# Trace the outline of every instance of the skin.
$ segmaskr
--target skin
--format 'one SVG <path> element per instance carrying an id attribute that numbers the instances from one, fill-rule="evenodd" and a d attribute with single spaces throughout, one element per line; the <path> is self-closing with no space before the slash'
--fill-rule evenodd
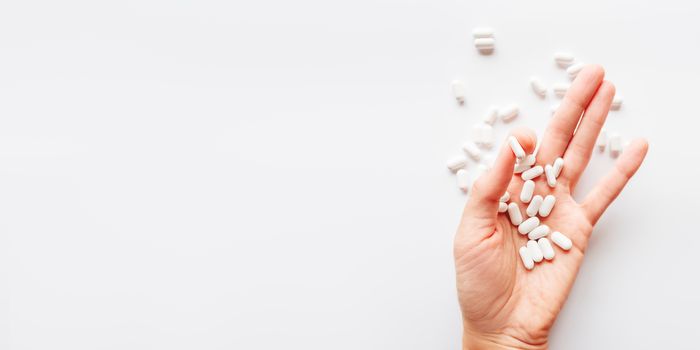
<path id="1" fill-rule="evenodd" d="M 593 227 L 605 210 L 618 195 L 640 166 L 647 152 L 648 143 L 642 139 L 632 141 L 619 157 L 615 166 L 579 204 L 572 197 L 572 193 L 592 154 L 596 139 L 607 116 L 615 91 L 614 84 L 604 80 L 604 70 L 598 65 L 588 65 L 580 72 L 546 130 L 537 155 L 537 165 L 552 164 L 557 157 L 564 157 L 564 166 L 555 189 L 548 187 L 544 175 L 536 179 L 535 194 L 543 195 L 554 194 L 557 198 L 554 210 L 541 222 L 568 236 L 573 242 L 573 247 L 567 252 L 552 244 L 556 254 L 552 261 L 543 260 L 528 272 L 523 265 L 517 249 L 526 244 L 527 237 L 519 234 L 516 227 L 511 224 L 507 215 L 497 213 L 499 200 L 506 190 L 511 194 L 510 202 L 518 203 L 524 218 L 527 205 L 520 202 L 519 197 L 523 182 L 519 174 L 512 174 L 515 157 L 507 143 L 503 145 L 492 169 L 475 182 L 455 237 L 454 248 L 458 293 L 464 324 L 463 349 L 547 349 L 550 330 L 571 289 L 584 256 Z M 528 154 L 533 152 L 537 141 L 535 133 L 526 129 L 519 129 L 512 132 Z"/>

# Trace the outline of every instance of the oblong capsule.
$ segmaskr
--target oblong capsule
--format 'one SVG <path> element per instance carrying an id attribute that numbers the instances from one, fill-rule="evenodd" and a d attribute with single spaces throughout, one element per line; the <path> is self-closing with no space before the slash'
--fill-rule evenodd
<path id="1" fill-rule="evenodd" d="M 600 132 L 596 141 L 596 145 L 599 151 L 602 152 L 605 150 L 607 143 L 607 133 L 606 129 L 602 128 Z"/>
<path id="2" fill-rule="evenodd" d="M 530 83 L 533 90 L 537 95 L 543 98 L 546 97 L 547 88 L 545 84 L 537 77 L 531 77 L 530 79 Z"/>
<path id="3" fill-rule="evenodd" d="M 553 162 L 554 176 L 558 178 L 563 168 L 564 163 L 564 159 L 560 157 L 559 157 Z"/>
<path id="4" fill-rule="evenodd" d="M 621 153 L 623 148 L 622 145 L 622 140 L 620 135 L 616 133 L 615 133 L 610 136 L 609 143 L 609 151 L 611 156 L 613 157 L 617 157 Z"/>
<path id="5" fill-rule="evenodd" d="M 510 194 L 507 190 L 500 198 L 499 201 L 502 202 L 508 202 L 510 198 Z"/>
<path id="6" fill-rule="evenodd" d="M 540 225 L 538 226 L 528 233 L 528 238 L 532 240 L 536 240 L 546 236 L 550 233 L 550 229 L 548 225 Z"/>
<path id="7" fill-rule="evenodd" d="M 557 185 L 557 180 L 553 166 L 546 164 L 544 170 L 548 186 L 553 188 Z"/>
<path id="8" fill-rule="evenodd" d="M 622 96 L 616 95 L 613 98 L 611 106 L 611 109 L 615 110 L 619 110 L 620 109 L 623 102 L 623 100 Z"/>
<path id="9" fill-rule="evenodd" d="M 519 225 L 518 226 L 518 232 L 523 235 L 527 234 L 538 226 L 539 226 L 540 222 L 539 218 L 535 216 L 536 217 L 531 217 L 524 221 Z"/>
<path id="10" fill-rule="evenodd" d="M 522 222 L 522 216 L 521 212 L 517 203 L 512 202 L 508 204 L 508 208 L 507 211 L 512 225 L 517 226 L 521 224 Z"/>
<path id="11" fill-rule="evenodd" d="M 538 165 L 522 173 L 521 178 L 526 181 L 531 180 L 540 176 L 544 171 L 542 166 Z"/>
<path id="12" fill-rule="evenodd" d="M 525 151 L 524 150 L 518 141 L 514 136 L 509 136 L 508 141 L 509 145 L 514 154 L 517 159 L 523 159 L 526 155 Z"/>
<path id="13" fill-rule="evenodd" d="M 473 29 L 472 34 L 475 39 L 478 38 L 490 38 L 494 37 L 494 29 L 490 27 L 477 27 Z"/>
<path id="14" fill-rule="evenodd" d="M 468 155 L 475 161 L 479 161 L 481 158 L 481 151 L 477 145 L 475 143 L 471 142 L 465 142 L 462 146 L 463 151 Z"/>
<path id="15" fill-rule="evenodd" d="M 509 122 L 513 120 L 518 116 L 519 112 L 519 107 L 516 105 L 510 105 L 499 110 L 499 115 L 502 121 L 507 122 Z"/>
<path id="16" fill-rule="evenodd" d="M 526 212 L 527 216 L 532 217 L 538 214 L 539 210 L 540 207 L 543 202 L 543 197 L 539 195 L 535 195 L 532 199 L 527 208 L 526 207 Z"/>
<path id="17" fill-rule="evenodd" d="M 474 141 L 478 146 L 483 148 L 490 149 L 493 145 L 494 140 L 493 131 L 493 127 L 486 123 L 478 123 L 473 126 L 473 133 Z"/>
<path id="18" fill-rule="evenodd" d="M 582 63 L 578 63 L 572 65 L 567 68 L 567 73 L 570 78 L 573 79 L 577 76 L 579 72 L 583 69 L 585 65 Z"/>
<path id="19" fill-rule="evenodd" d="M 467 161 L 466 157 L 462 155 L 457 155 L 459 156 L 455 156 L 448 159 L 446 164 L 448 168 L 449 169 L 454 172 L 455 172 L 460 169 L 465 167 L 467 163 Z"/>
<path id="20" fill-rule="evenodd" d="M 567 237 L 563 234 L 558 231 L 556 231 L 551 234 L 550 238 L 552 242 L 553 242 L 562 249 L 566 251 L 567 250 L 571 249 L 572 245 L 572 241 Z"/>
<path id="21" fill-rule="evenodd" d="M 556 96 L 560 98 L 563 98 L 568 90 L 570 86 L 570 84 L 566 83 L 555 83 L 552 88 Z"/>
<path id="22" fill-rule="evenodd" d="M 571 65 L 574 61 L 575 59 L 574 55 L 566 52 L 556 52 L 554 55 L 554 59 L 557 65 L 562 68 L 566 68 Z"/>
<path id="23" fill-rule="evenodd" d="M 456 179 L 458 188 L 462 190 L 464 193 L 468 192 L 470 185 L 470 183 L 468 173 L 465 169 L 459 169 L 456 174 Z"/>
<path id="24" fill-rule="evenodd" d="M 527 243 L 526 247 L 528 248 L 530 255 L 534 262 L 540 262 L 544 259 L 543 253 L 540 248 L 537 242 L 533 240 L 529 240 Z"/>
<path id="25" fill-rule="evenodd" d="M 555 196 L 550 194 L 545 197 L 539 209 L 539 216 L 544 217 L 545 217 L 549 216 L 554 206 L 556 201 L 556 197 Z"/>
<path id="26" fill-rule="evenodd" d="M 535 183 L 531 180 L 527 180 L 523 185 L 520 196 L 520 200 L 524 203 L 529 203 L 532 197 L 534 190 Z"/>
<path id="27" fill-rule="evenodd" d="M 552 260 L 554 258 L 555 254 L 554 250 L 550 242 L 547 238 L 543 237 L 544 238 L 541 238 L 537 241 L 541 251 L 542 251 L 544 259 L 548 260 Z"/>
<path id="28" fill-rule="evenodd" d="M 490 125 L 494 125 L 497 120 L 499 115 L 499 111 L 498 107 L 494 106 L 490 106 L 485 115 L 482 121 Z"/>
<path id="29" fill-rule="evenodd" d="M 528 270 L 530 270 L 534 268 L 534 261 L 531 255 L 530 254 L 529 249 L 525 246 L 523 246 L 519 248 L 519 254 L 523 263 L 524 267 Z"/>
<path id="30" fill-rule="evenodd" d="M 496 39 L 488 37 L 490 38 L 477 38 L 473 41 L 475 46 L 480 52 L 485 53 L 490 53 L 495 47 L 495 40 Z"/>
<path id="31" fill-rule="evenodd" d="M 453 80 L 451 84 L 454 97 L 455 97 L 459 104 L 464 104 L 465 100 L 466 92 L 465 86 L 463 82 L 459 80 Z"/>
<path id="32" fill-rule="evenodd" d="M 501 213 L 503 213 L 507 211 L 508 209 L 508 204 L 504 202 L 499 202 L 498 212 Z"/>

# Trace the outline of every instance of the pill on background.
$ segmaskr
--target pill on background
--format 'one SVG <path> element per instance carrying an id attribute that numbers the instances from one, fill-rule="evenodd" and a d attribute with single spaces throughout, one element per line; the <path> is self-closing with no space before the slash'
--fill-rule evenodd
<path id="1" fill-rule="evenodd" d="M 510 194 L 507 190 L 500 198 L 499 201 L 502 202 L 508 202 L 510 198 Z"/>
<path id="2" fill-rule="evenodd" d="M 499 110 L 499 114 L 502 121 L 507 122 L 509 122 L 513 120 L 518 116 L 519 112 L 519 107 L 516 105 L 509 105 L 511 106 L 504 107 Z"/>
<path id="3" fill-rule="evenodd" d="M 572 245 L 572 241 L 567 237 L 563 234 L 558 231 L 554 231 L 550 236 L 551 241 L 553 242 L 563 250 L 567 250 L 571 249 Z"/>
<path id="4" fill-rule="evenodd" d="M 527 180 L 523 185 L 520 196 L 520 200 L 524 203 L 529 203 L 532 197 L 534 190 L 535 183 L 531 180 Z"/>
<path id="5" fill-rule="evenodd" d="M 564 162 L 563 158 L 559 157 L 554 161 L 553 165 L 554 175 L 558 178 L 563 168 Z"/>
<path id="6" fill-rule="evenodd" d="M 524 267 L 528 270 L 530 270 L 534 268 L 534 261 L 530 254 L 529 250 L 526 246 L 522 246 L 519 250 L 519 254 L 523 263 Z"/>
<path id="7" fill-rule="evenodd" d="M 475 161 L 479 161 L 481 158 L 481 151 L 474 142 L 465 142 L 462 146 L 463 151 L 471 158 Z"/>
<path id="8" fill-rule="evenodd" d="M 553 166 L 546 164 L 544 170 L 548 186 L 552 188 L 556 186 L 557 182 L 557 178 L 556 178 Z"/>
<path id="9" fill-rule="evenodd" d="M 532 258 L 534 262 L 541 262 L 543 259 L 543 253 L 540 248 L 536 241 L 530 240 L 529 242 L 528 240 L 526 247 L 528 248 L 530 255 Z"/>
<path id="10" fill-rule="evenodd" d="M 473 29 L 472 33 L 474 38 L 490 38 L 494 37 L 494 29 L 490 27 L 477 27 Z"/>
<path id="11" fill-rule="evenodd" d="M 503 213 L 507 211 L 508 209 L 508 204 L 504 202 L 499 202 L 498 212 L 501 213 Z"/>
<path id="12" fill-rule="evenodd" d="M 615 110 L 619 110 L 621 108 L 623 101 L 623 100 L 622 96 L 616 95 L 615 95 L 612 102 L 611 107 L 611 109 Z"/>
<path id="13" fill-rule="evenodd" d="M 529 180 L 534 179 L 540 176 L 544 171 L 543 167 L 539 165 L 536 166 L 522 173 L 521 178 L 526 181 Z"/>
<path id="14" fill-rule="evenodd" d="M 535 216 L 536 217 L 531 217 L 524 221 L 519 225 L 518 226 L 518 232 L 523 235 L 527 234 L 538 226 L 539 226 L 540 222 L 539 218 Z"/>
<path id="15" fill-rule="evenodd" d="M 484 53 L 486 54 L 492 52 L 495 46 L 495 39 L 493 38 L 478 38 L 474 40 L 474 44 L 476 48 L 481 52 L 479 53 Z"/>
<path id="16" fill-rule="evenodd" d="M 452 90 L 455 97 L 459 104 L 463 104 L 465 103 L 465 99 L 466 93 L 465 86 L 463 82 L 459 80 L 453 80 L 452 83 Z"/>
<path id="17" fill-rule="evenodd" d="M 544 217 L 548 217 L 551 212 L 556 202 L 556 197 L 553 195 L 548 195 L 546 196 L 545 196 L 541 205 L 539 208 L 539 216 Z"/>
<path id="18" fill-rule="evenodd" d="M 554 59 L 557 65 L 562 68 L 566 68 L 572 64 L 574 62 L 575 58 L 572 54 L 565 52 L 556 52 L 554 55 Z"/>
<path id="19" fill-rule="evenodd" d="M 550 229 L 549 226 L 545 225 L 540 225 L 538 226 L 528 233 L 528 238 L 532 240 L 536 240 L 546 236 L 550 233 Z"/>
<path id="20" fill-rule="evenodd" d="M 617 157 L 622 151 L 622 140 L 620 135 L 616 133 L 615 133 L 610 136 L 609 141 L 609 147 L 610 155 L 613 157 Z"/>
<path id="21" fill-rule="evenodd" d="M 465 167 L 467 163 L 467 159 L 466 157 L 462 155 L 458 155 L 450 158 L 447 161 L 447 166 L 451 171 L 455 172 L 460 169 Z"/>
<path id="22" fill-rule="evenodd" d="M 548 260 L 552 260 L 554 258 L 555 254 L 554 250 L 550 243 L 550 242 L 547 238 L 543 237 L 538 240 L 538 245 L 540 246 L 540 250 L 542 251 L 544 259 Z"/>
<path id="23" fill-rule="evenodd" d="M 543 201 L 543 197 L 539 195 L 535 195 L 532 199 L 527 208 L 526 207 L 526 212 L 527 216 L 532 217 L 538 214 L 539 210 L 540 207 Z"/>
<path id="24" fill-rule="evenodd" d="M 517 173 L 521 173 L 531 168 L 531 166 L 527 164 L 523 163 L 516 163 L 514 166 L 514 173 L 519 174 Z"/>
<path id="25" fill-rule="evenodd" d="M 466 193 L 469 190 L 470 184 L 468 173 L 465 169 L 459 169 L 456 174 L 457 185 L 459 189 Z"/>
<path id="26" fill-rule="evenodd" d="M 484 123 L 478 123 L 474 125 L 472 130 L 475 143 L 479 146 L 483 148 L 490 149 L 493 145 L 493 128 L 491 125 Z"/>
<path id="27" fill-rule="evenodd" d="M 514 136 L 510 136 L 508 139 L 508 143 L 514 154 L 517 159 L 523 159 L 527 156 L 524 150 L 518 141 Z"/>
<path id="28" fill-rule="evenodd" d="M 599 151 L 602 152 L 604 151 L 607 143 L 607 133 L 606 129 L 602 128 L 600 132 L 596 141 L 596 145 Z"/>
<path id="29" fill-rule="evenodd" d="M 512 202 L 508 204 L 508 212 L 509 218 L 512 224 L 512 225 L 517 226 L 521 224 L 522 222 L 522 215 L 519 207 L 517 203 Z"/>
<path id="30" fill-rule="evenodd" d="M 546 97 L 547 88 L 545 84 L 542 81 L 542 80 L 537 77 L 531 77 L 530 79 L 530 83 L 533 90 L 537 95 L 543 98 Z"/>
<path id="31" fill-rule="evenodd" d="M 498 118 L 499 114 L 499 110 L 497 106 L 490 106 L 485 115 L 482 121 L 490 125 L 494 125 Z"/>
<path id="32" fill-rule="evenodd" d="M 556 96 L 560 98 L 563 98 L 568 90 L 570 86 L 570 84 L 566 83 L 555 83 L 552 88 Z"/>
<path id="33" fill-rule="evenodd" d="M 574 79 L 583 68 L 585 65 L 582 63 L 577 63 L 572 65 L 567 68 L 567 72 L 568 76 L 572 79 Z"/>

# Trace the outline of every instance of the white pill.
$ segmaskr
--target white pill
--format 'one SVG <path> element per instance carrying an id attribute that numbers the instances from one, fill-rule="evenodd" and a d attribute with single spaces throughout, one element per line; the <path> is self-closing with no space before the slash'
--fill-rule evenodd
<path id="1" fill-rule="evenodd" d="M 554 59 L 557 65 L 562 68 L 566 68 L 571 65 L 574 61 L 575 57 L 572 54 L 564 52 L 558 52 L 554 54 Z"/>
<path id="2" fill-rule="evenodd" d="M 521 212 L 517 203 L 512 202 L 508 204 L 508 209 L 507 209 L 510 221 L 511 221 L 512 225 L 517 226 L 521 224 L 522 222 L 522 216 Z"/>
<path id="3" fill-rule="evenodd" d="M 501 213 L 503 213 L 507 211 L 508 209 L 508 204 L 504 202 L 499 202 L 498 212 Z"/>
<path id="4" fill-rule="evenodd" d="M 529 154 L 524 158 L 523 163 L 529 165 L 529 166 L 533 166 L 536 162 L 536 155 L 534 154 Z"/>
<path id="5" fill-rule="evenodd" d="M 553 195 L 546 195 L 540 207 L 539 208 L 539 216 L 544 217 L 548 217 L 551 212 L 554 206 L 556 201 L 556 197 Z"/>
<path id="6" fill-rule="evenodd" d="M 493 28 L 489 27 L 478 27 L 474 29 L 473 29 L 472 33 L 474 38 L 490 38 L 494 37 L 494 32 Z"/>
<path id="7" fill-rule="evenodd" d="M 497 120 L 499 115 L 499 111 L 498 107 L 494 106 L 490 106 L 485 115 L 483 119 L 483 122 L 488 124 L 490 125 L 494 125 Z"/>
<path id="8" fill-rule="evenodd" d="M 530 254 L 529 249 L 525 246 L 519 248 L 519 254 L 523 263 L 524 267 L 528 270 L 530 270 L 534 268 L 534 261 Z"/>
<path id="9" fill-rule="evenodd" d="M 532 217 L 538 214 L 539 209 L 543 201 L 543 197 L 539 195 L 535 195 L 526 209 L 526 212 L 527 216 Z"/>
<path id="10" fill-rule="evenodd" d="M 466 93 L 465 86 L 463 82 L 459 80 L 453 80 L 452 83 L 452 90 L 455 97 L 459 104 L 464 104 L 465 100 Z"/>
<path id="11" fill-rule="evenodd" d="M 540 246 L 540 250 L 542 251 L 544 259 L 548 260 L 552 260 L 554 258 L 555 254 L 554 250 L 550 243 L 548 239 L 543 237 L 538 240 L 538 245 Z"/>
<path id="12" fill-rule="evenodd" d="M 546 164 L 544 170 L 548 186 L 552 188 L 556 186 L 557 182 L 557 178 L 556 178 L 553 166 Z"/>
<path id="13" fill-rule="evenodd" d="M 563 158 L 559 157 L 554 161 L 553 165 L 554 175 L 558 178 L 563 168 L 564 162 Z"/>
<path id="14" fill-rule="evenodd" d="M 481 158 L 481 150 L 472 142 L 465 142 L 462 146 L 463 151 L 469 155 L 474 161 L 479 161 Z"/>
<path id="15" fill-rule="evenodd" d="M 522 173 L 521 178 L 526 181 L 529 180 L 534 179 L 540 176 L 544 171 L 543 167 L 539 165 L 536 166 Z"/>
<path id="16" fill-rule="evenodd" d="M 470 185 L 470 183 L 468 173 L 465 169 L 459 169 L 456 174 L 457 185 L 464 193 L 468 192 Z"/>
<path id="17" fill-rule="evenodd" d="M 531 166 L 527 164 L 523 163 L 516 163 L 514 167 L 514 173 L 521 173 L 531 168 Z"/>
<path id="18" fill-rule="evenodd" d="M 546 225 L 540 225 L 538 226 L 528 233 L 528 238 L 532 240 L 536 240 L 546 236 L 550 233 L 550 228 Z"/>
<path id="19" fill-rule="evenodd" d="M 455 172 L 460 169 L 465 167 L 467 163 L 467 159 L 466 157 L 462 155 L 458 155 L 458 156 L 451 157 L 451 158 L 447 160 L 447 166 L 451 171 Z"/>
<path id="20" fill-rule="evenodd" d="M 570 78 L 573 79 L 577 76 L 579 72 L 583 69 L 585 65 L 582 63 L 578 63 L 573 65 L 572 65 L 567 68 L 567 73 Z"/>
<path id="21" fill-rule="evenodd" d="M 488 53 L 492 52 L 495 46 L 495 39 L 493 38 L 475 38 L 474 43 L 475 47 L 482 53 Z"/>
<path id="22" fill-rule="evenodd" d="M 530 79 L 530 83 L 533 90 L 537 95 L 543 98 L 545 97 L 547 92 L 547 88 L 545 84 L 537 77 L 531 77 Z"/>
<path id="23" fill-rule="evenodd" d="M 535 183 L 531 180 L 527 180 L 523 185 L 523 187 L 520 196 L 520 200 L 524 203 L 529 203 L 532 197 L 534 190 Z"/>
<path id="24" fill-rule="evenodd" d="M 534 229 L 539 226 L 540 222 L 539 218 L 535 216 L 536 217 L 531 217 L 524 221 L 519 225 L 518 226 L 518 232 L 523 235 L 527 234 Z"/>
<path id="25" fill-rule="evenodd" d="M 607 132 L 605 129 L 601 129 L 601 130 L 596 141 L 596 145 L 599 151 L 602 152 L 604 151 L 607 143 Z"/>
<path id="26" fill-rule="evenodd" d="M 490 149 L 493 145 L 494 139 L 493 132 L 493 128 L 491 125 L 484 123 L 478 123 L 473 126 L 473 134 L 475 143 L 479 146 L 483 148 Z"/>
<path id="27" fill-rule="evenodd" d="M 615 133 L 610 136 L 609 143 L 609 147 L 610 155 L 613 157 L 617 157 L 622 151 L 622 140 L 620 135 L 616 133 Z"/>
<path id="28" fill-rule="evenodd" d="M 623 102 L 623 100 L 622 96 L 616 95 L 615 95 L 612 102 L 611 107 L 611 109 L 615 110 L 619 110 L 620 109 Z"/>
<path id="29" fill-rule="evenodd" d="M 519 107 L 516 105 L 510 105 L 499 110 L 499 115 L 502 121 L 507 122 L 509 122 L 513 120 L 518 116 L 519 112 Z"/>
<path id="30" fill-rule="evenodd" d="M 523 159 L 527 156 L 524 150 L 518 141 L 514 136 L 509 136 L 508 141 L 509 145 L 517 159 Z"/>
<path id="31" fill-rule="evenodd" d="M 550 238 L 552 242 L 553 242 L 563 250 L 567 250 L 571 249 L 572 245 L 572 241 L 567 237 L 563 234 L 557 231 L 553 231 L 550 237 Z"/>
<path id="32" fill-rule="evenodd" d="M 534 262 L 541 262 L 543 259 L 543 253 L 540 248 L 536 241 L 531 240 L 527 242 L 527 247 L 529 251 L 529 253 L 532 258 Z"/>
<path id="33" fill-rule="evenodd" d="M 510 198 L 510 194 L 507 190 L 500 198 L 499 201 L 502 202 L 508 202 Z"/>
<path id="34" fill-rule="evenodd" d="M 566 83 L 555 83 L 552 88 L 556 96 L 560 98 L 564 97 L 566 93 L 570 87 L 570 84 Z"/>

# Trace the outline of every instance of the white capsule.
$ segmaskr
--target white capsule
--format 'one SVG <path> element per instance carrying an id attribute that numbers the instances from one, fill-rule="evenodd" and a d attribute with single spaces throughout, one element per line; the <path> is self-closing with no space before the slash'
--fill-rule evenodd
<path id="1" fill-rule="evenodd" d="M 508 209 L 507 209 L 510 221 L 511 221 L 512 225 L 517 226 L 521 224 L 522 222 L 522 216 L 521 212 L 517 203 L 512 202 L 508 204 Z"/>
<path id="2" fill-rule="evenodd" d="M 459 169 L 456 174 L 457 185 L 459 189 L 466 193 L 469 190 L 470 184 L 468 173 L 465 169 Z"/>
<path id="3" fill-rule="evenodd" d="M 465 103 L 465 99 L 466 93 L 465 86 L 463 82 L 459 80 L 453 80 L 451 84 L 452 86 L 452 90 L 455 97 L 459 104 L 463 104 Z"/>
<path id="4" fill-rule="evenodd" d="M 488 124 L 490 125 L 494 125 L 497 120 L 499 115 L 499 111 L 498 107 L 494 106 L 490 106 L 485 115 L 483 119 L 483 122 Z"/>
<path id="5" fill-rule="evenodd" d="M 518 174 L 519 173 L 526 171 L 531 168 L 531 166 L 527 164 L 523 163 L 516 163 L 514 166 L 514 173 Z"/>
<path id="6" fill-rule="evenodd" d="M 481 150 L 472 142 L 465 142 L 462 146 L 463 151 L 469 155 L 474 161 L 479 161 L 481 158 Z"/>
<path id="7" fill-rule="evenodd" d="M 492 52 L 494 50 L 495 46 L 495 39 L 493 38 L 478 38 L 474 40 L 474 44 L 477 49 L 478 49 L 480 53 L 484 54 L 488 54 Z"/>
<path id="8" fill-rule="evenodd" d="M 523 185 L 523 187 L 520 196 L 520 200 L 524 203 L 529 203 L 532 197 L 534 190 L 535 183 L 531 180 L 527 180 Z"/>
<path id="9" fill-rule="evenodd" d="M 490 149 L 493 145 L 494 140 L 493 133 L 493 129 L 491 125 L 484 123 L 478 123 L 473 126 L 473 134 L 475 143 L 479 146 L 483 148 Z"/>
<path id="10" fill-rule="evenodd" d="M 508 202 L 510 198 L 510 194 L 507 190 L 500 198 L 499 201 L 502 202 Z"/>
<path id="11" fill-rule="evenodd" d="M 522 173 L 521 178 L 526 181 L 529 180 L 534 179 L 540 176 L 544 171 L 542 166 L 538 165 Z"/>
<path id="12" fill-rule="evenodd" d="M 556 197 L 553 195 L 546 195 L 540 207 L 539 208 L 539 216 L 544 217 L 542 218 L 549 216 L 554 206 L 556 201 Z"/>
<path id="13" fill-rule="evenodd" d="M 572 245 L 572 241 L 567 237 L 563 234 L 557 231 L 553 231 L 550 237 L 550 238 L 552 242 L 553 242 L 563 250 L 567 250 L 571 249 Z"/>
<path id="14" fill-rule="evenodd" d="M 493 28 L 487 27 L 478 27 L 474 29 L 473 29 L 472 33 L 474 38 L 493 38 L 494 36 L 494 32 Z"/>
<path id="15" fill-rule="evenodd" d="M 508 204 L 504 202 L 499 202 L 498 212 L 501 213 L 503 213 L 507 211 L 508 209 Z"/>
<path id="16" fill-rule="evenodd" d="M 543 259 L 543 253 L 540 248 L 536 241 L 531 240 L 527 242 L 527 247 L 532 258 L 534 262 L 541 262 Z"/>
<path id="17" fill-rule="evenodd" d="M 508 141 L 509 145 L 517 159 L 523 159 L 527 156 L 524 150 L 518 141 L 514 136 L 509 136 Z"/>
<path id="18" fill-rule="evenodd" d="M 571 79 L 575 79 L 578 74 L 584 67 L 585 65 L 582 63 L 578 63 L 573 65 L 572 65 L 567 68 L 567 73 L 570 78 Z"/>
<path id="19" fill-rule="evenodd" d="M 563 158 L 559 157 L 554 161 L 553 165 L 554 175 L 558 178 L 563 168 L 564 162 Z"/>
<path id="20" fill-rule="evenodd" d="M 546 164 L 544 170 L 548 186 L 552 188 L 556 187 L 557 181 L 557 180 L 553 166 Z"/>
<path id="21" fill-rule="evenodd" d="M 599 151 L 602 152 L 604 151 L 607 143 L 607 132 L 605 129 L 601 129 L 601 130 L 596 141 L 596 145 Z"/>
<path id="22" fill-rule="evenodd" d="M 499 115 L 502 121 L 507 122 L 509 122 L 513 120 L 518 116 L 519 112 L 519 107 L 515 105 L 510 105 L 499 110 Z"/>
<path id="23" fill-rule="evenodd" d="M 530 270 L 534 268 L 534 261 L 530 254 L 529 249 L 525 246 L 519 248 L 519 254 L 523 263 L 524 267 L 528 270 Z"/>
<path id="24" fill-rule="evenodd" d="M 540 250 L 542 251 L 544 259 L 548 260 L 552 260 L 554 258 L 555 254 L 554 250 L 549 241 L 547 238 L 543 237 L 538 240 L 538 245 L 540 246 Z"/>
<path id="25" fill-rule="evenodd" d="M 543 201 L 543 197 L 539 195 L 535 195 L 526 209 L 526 212 L 527 216 L 532 217 L 538 214 L 539 209 Z"/>
<path id="26" fill-rule="evenodd" d="M 536 162 L 536 155 L 534 154 L 529 154 L 524 158 L 523 163 L 529 165 L 529 166 L 533 166 Z"/>
<path id="27" fill-rule="evenodd" d="M 572 54 L 564 52 L 558 52 L 554 54 L 554 59 L 557 65 L 562 68 L 566 68 L 571 65 L 574 61 L 575 57 Z"/>
<path id="28" fill-rule="evenodd" d="M 616 133 L 615 133 L 610 136 L 609 143 L 609 147 L 610 155 L 613 157 L 617 157 L 622 151 L 622 140 L 620 135 Z"/>
<path id="29" fill-rule="evenodd" d="M 447 166 L 451 171 L 455 172 L 460 169 L 465 167 L 467 163 L 467 161 L 466 157 L 462 155 L 458 155 L 458 156 L 451 157 L 451 158 L 447 160 Z"/>
<path id="30" fill-rule="evenodd" d="M 540 222 L 539 218 L 535 216 L 536 217 L 531 217 L 524 221 L 519 225 L 518 226 L 518 232 L 523 235 L 527 234 L 538 226 L 539 226 Z"/>
<path id="31" fill-rule="evenodd" d="M 528 233 L 528 238 L 532 240 L 536 240 L 546 236 L 550 233 L 550 228 L 546 225 L 540 225 L 538 226 Z"/>
<path id="32" fill-rule="evenodd" d="M 545 97 L 547 92 L 547 88 L 545 84 L 537 77 L 531 77 L 530 79 L 530 83 L 533 90 L 537 95 L 543 98 Z"/>
<path id="33" fill-rule="evenodd" d="M 623 100 L 622 96 L 616 95 L 615 95 L 612 101 L 611 108 L 611 109 L 615 110 L 619 110 L 620 109 L 623 102 Z"/>
<path id="34" fill-rule="evenodd" d="M 570 87 L 570 84 L 566 83 L 555 83 L 552 88 L 556 96 L 560 98 L 563 98 Z"/>

